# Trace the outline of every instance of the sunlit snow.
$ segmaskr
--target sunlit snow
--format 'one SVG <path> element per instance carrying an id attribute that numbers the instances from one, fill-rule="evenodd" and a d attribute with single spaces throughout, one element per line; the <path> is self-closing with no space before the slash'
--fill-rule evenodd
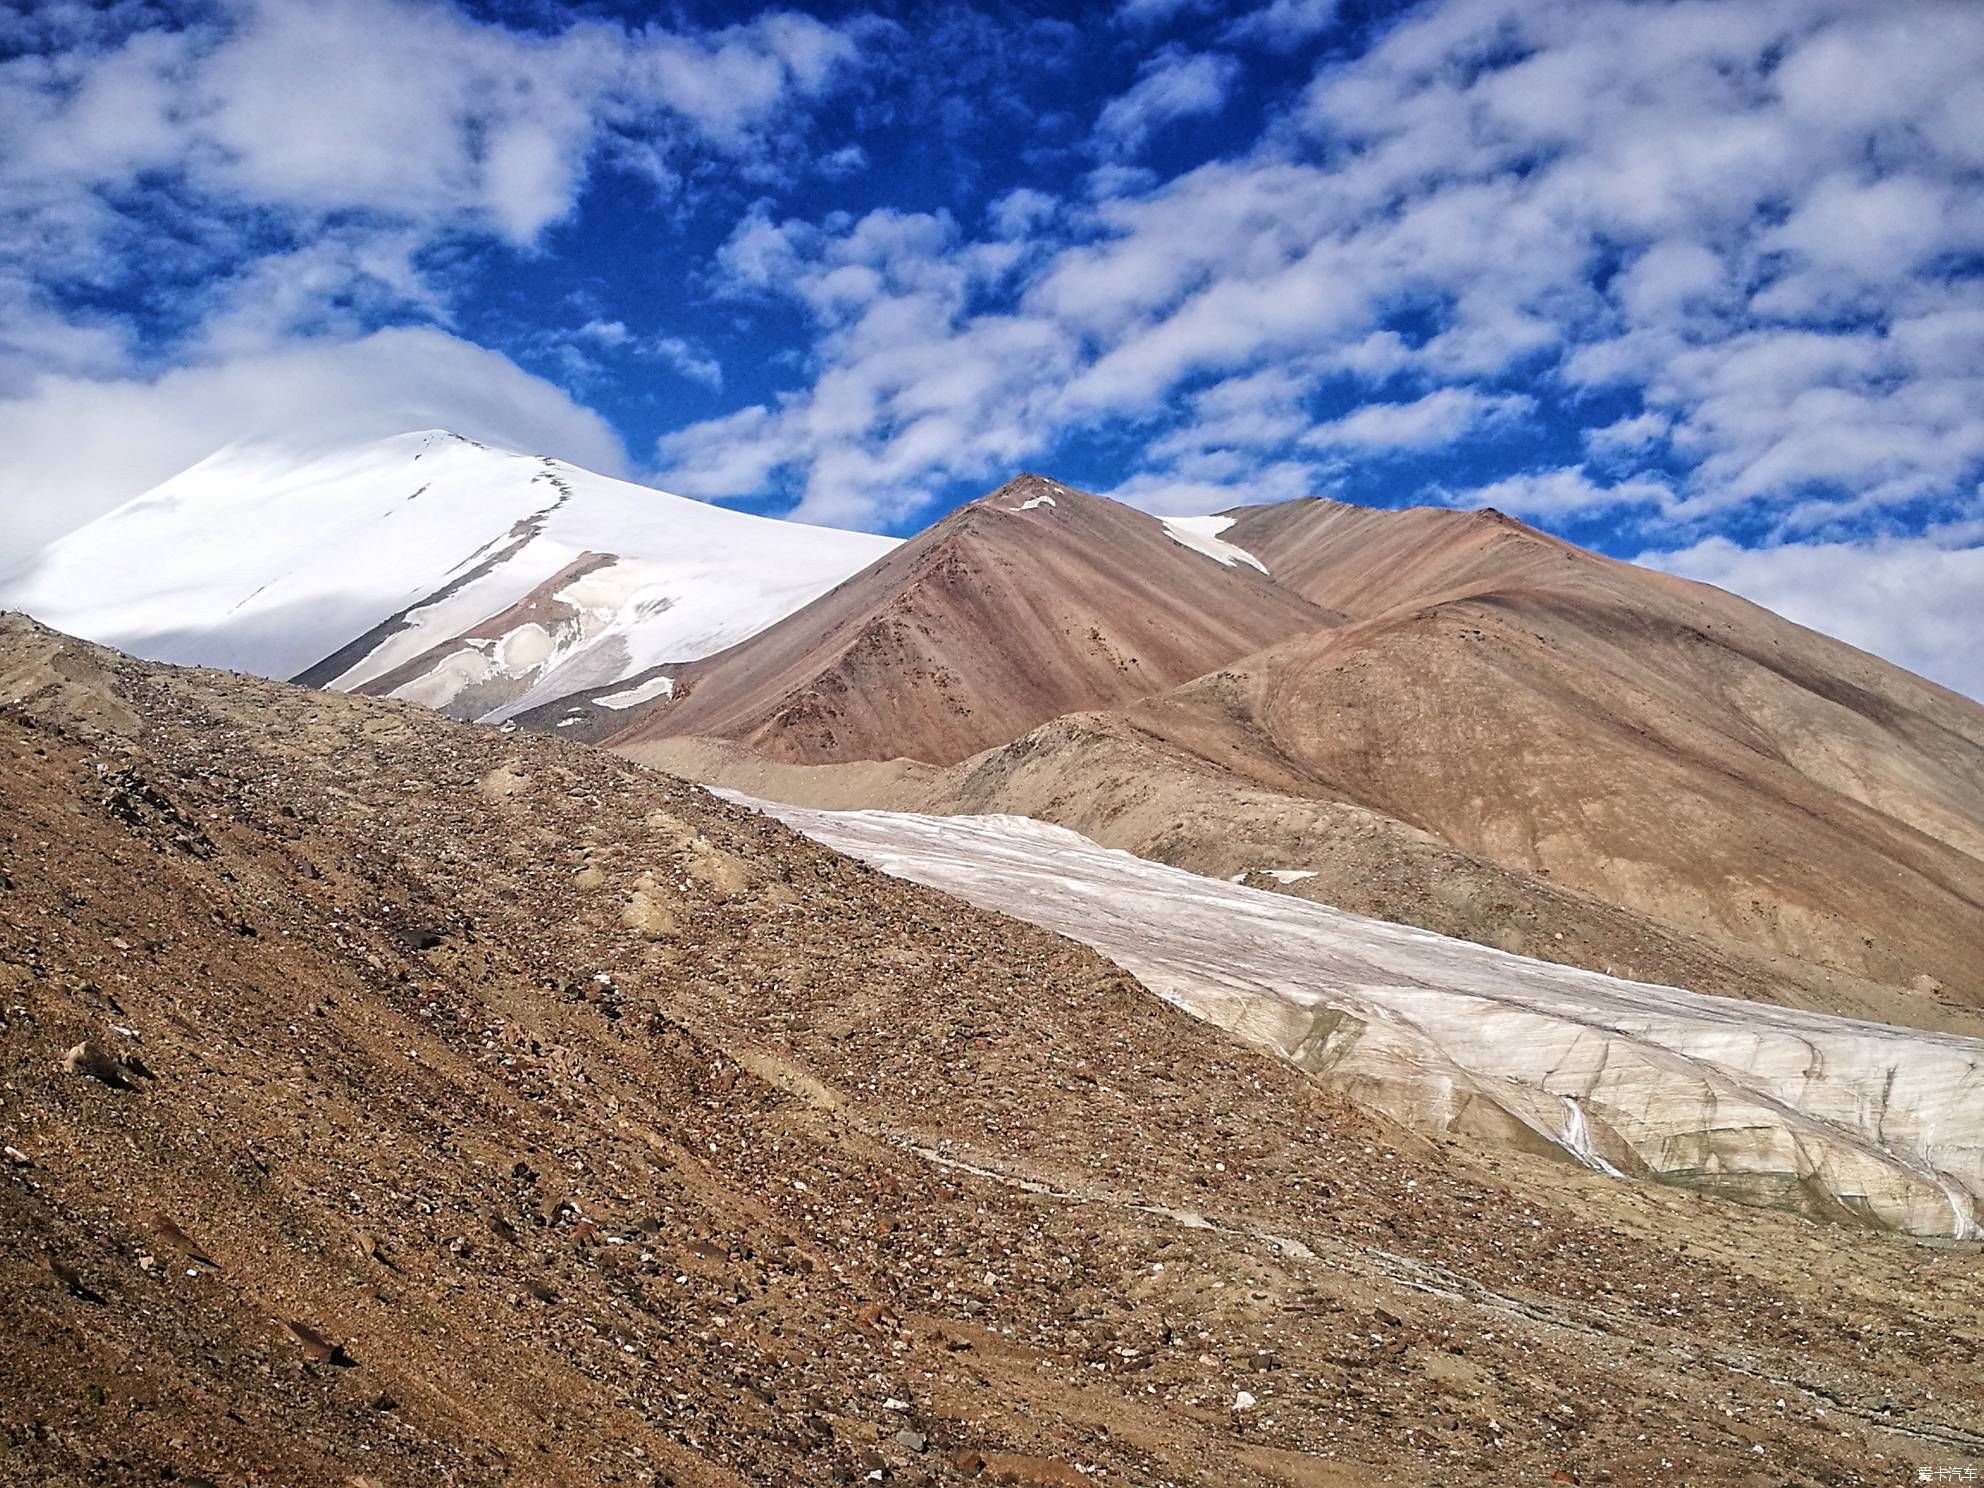
<path id="1" fill-rule="evenodd" d="M 65 631 L 157 660 L 208 664 L 286 679 L 311 670 L 365 636 L 323 681 L 354 689 L 413 666 L 392 691 L 437 706 L 487 688 L 492 718 L 646 674 L 662 663 L 693 660 L 729 646 L 789 613 L 891 549 L 893 539 L 769 520 L 432 431 L 327 451 L 270 446 L 229 448 L 54 544 L 0 584 L 0 602 Z"/>
<path id="2" fill-rule="evenodd" d="M 672 697 L 674 689 L 673 678 L 662 674 L 623 691 L 593 699 L 599 705 L 617 710 L 630 708 L 659 698 Z"/>
<path id="3" fill-rule="evenodd" d="M 1190 517 L 1166 517 L 1162 519 L 1167 535 L 1173 540 L 1226 566 L 1245 563 L 1265 574 L 1269 571 L 1262 562 L 1249 552 L 1220 538 L 1219 534 L 1231 526 L 1235 518 L 1228 516 L 1211 515 Z"/>

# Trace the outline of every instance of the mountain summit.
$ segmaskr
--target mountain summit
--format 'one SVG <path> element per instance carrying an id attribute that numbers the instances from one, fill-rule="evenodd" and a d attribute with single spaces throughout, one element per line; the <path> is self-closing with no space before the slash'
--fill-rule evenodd
<path id="1" fill-rule="evenodd" d="M 950 764 L 1065 712 L 1123 704 L 1171 687 L 1274 641 L 1338 623 L 1338 615 L 1274 583 L 1257 558 L 1218 539 L 1224 518 L 1163 519 L 1042 477 L 1027 474 L 958 509 L 842 585 L 735 649 L 684 671 L 673 700 L 650 706 L 612 736 L 618 744 L 693 733 L 737 739 L 781 760 L 806 763 L 899 757 Z"/>
<path id="2" fill-rule="evenodd" d="M 1167 523 L 1104 499 L 1030 480 L 972 504 L 755 640 L 696 665 L 689 695 L 652 706 L 608 741 L 640 759 L 795 804 L 1031 815 L 1147 857 L 1601 972 L 1908 1024 L 1978 1033 L 1984 982 L 1984 707 L 1722 591 L 1587 552 L 1495 511 L 1381 510 L 1307 500 Z"/>

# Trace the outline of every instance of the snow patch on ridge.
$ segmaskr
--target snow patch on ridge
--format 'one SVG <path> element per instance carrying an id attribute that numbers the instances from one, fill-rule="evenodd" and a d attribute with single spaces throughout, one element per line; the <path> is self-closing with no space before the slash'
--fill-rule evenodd
<path id="1" fill-rule="evenodd" d="M 650 679 L 630 689 L 592 699 L 598 705 L 618 710 L 633 707 L 658 698 L 672 698 L 674 691 L 673 677 L 662 675 Z"/>
<path id="2" fill-rule="evenodd" d="M 1175 542 L 1211 558 L 1227 567 L 1244 562 L 1264 574 L 1269 572 L 1265 564 L 1246 550 L 1220 539 L 1219 534 L 1232 525 L 1235 519 L 1229 516 L 1209 515 L 1194 517 L 1168 517 L 1160 519 L 1168 536 Z"/>

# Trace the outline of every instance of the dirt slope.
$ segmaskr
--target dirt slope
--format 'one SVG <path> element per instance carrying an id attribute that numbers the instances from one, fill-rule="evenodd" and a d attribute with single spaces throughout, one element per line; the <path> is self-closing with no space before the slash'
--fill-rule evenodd
<path id="1" fill-rule="evenodd" d="M 1167 1008 L 1087 951 L 870 871 L 615 757 L 394 704 L 135 663 L 9 620 L 0 623 L 0 1476 L 33 1483 L 523 1484 L 982 1483 L 1040 1484 L 1873 1483 L 1984 1451 L 1975 1252 L 1925 1248 L 1509 1160 L 1494 1167 L 1395 1140 L 1289 1071 Z"/>
<path id="2" fill-rule="evenodd" d="M 786 800 L 1039 815 L 1107 843 L 1219 876 L 1271 869 L 1306 875 L 1290 891 L 1554 960 L 1707 990 L 1973 1032 L 1984 1001 L 1984 707 L 1722 592 L 1592 555 L 1492 512 L 1378 511 L 1307 501 L 1238 511 L 1222 537 L 1263 559 L 1275 580 L 1353 623 L 1306 631 L 1161 694 L 1107 711 L 1059 718 L 934 779 L 835 781 L 799 774 L 771 784 L 750 761 L 699 746 L 648 747 L 643 758 Z"/>
<path id="3" fill-rule="evenodd" d="M 1113 706 L 1162 691 L 1285 636 L 1333 624 L 1339 617 L 1282 588 L 1245 561 L 1220 561 L 1181 543 L 1154 517 L 1037 477 L 1022 477 L 957 511 L 818 600 L 738 647 L 676 672 L 674 697 L 616 725 L 615 745 L 703 734 L 739 740 L 780 761 L 809 762 L 907 758 L 941 764 L 954 762 L 1070 710 Z"/>

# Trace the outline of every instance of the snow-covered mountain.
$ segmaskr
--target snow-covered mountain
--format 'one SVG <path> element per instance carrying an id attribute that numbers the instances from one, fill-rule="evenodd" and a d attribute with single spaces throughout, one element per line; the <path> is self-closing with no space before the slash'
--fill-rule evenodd
<path id="1" fill-rule="evenodd" d="M 0 608 L 20 609 L 53 627 L 155 660 L 206 665 L 415 700 L 464 718 L 499 719 L 585 692 L 611 708 L 667 694 L 666 667 L 721 651 L 802 606 L 895 546 L 892 539 L 781 522 L 699 503 L 546 459 L 497 449 L 436 430 L 328 451 L 232 446 L 53 544 L 0 581 Z"/>

